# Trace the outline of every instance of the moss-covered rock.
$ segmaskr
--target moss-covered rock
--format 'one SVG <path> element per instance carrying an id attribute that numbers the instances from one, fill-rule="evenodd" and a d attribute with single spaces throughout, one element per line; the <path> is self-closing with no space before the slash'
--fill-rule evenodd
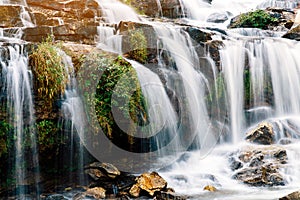
<path id="1" fill-rule="evenodd" d="M 270 15 L 270 14 L 263 10 L 257 10 L 250 12 L 241 14 L 231 20 L 231 22 L 229 26 L 229 28 L 256 28 L 267 29 L 269 25 L 271 25 L 275 22 L 277 22 L 277 18 L 274 17 Z"/>

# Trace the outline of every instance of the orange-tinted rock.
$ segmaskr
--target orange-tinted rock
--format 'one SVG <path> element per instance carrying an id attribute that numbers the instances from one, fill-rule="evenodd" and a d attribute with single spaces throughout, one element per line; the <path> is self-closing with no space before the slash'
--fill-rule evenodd
<path id="1" fill-rule="evenodd" d="M 20 27 L 24 26 L 24 25 L 20 16 L 23 11 L 23 10 L 22 6 L 14 5 L 0 5 L 0 27 L 3 28 L 16 27 Z"/>
<path id="2" fill-rule="evenodd" d="M 136 185 L 141 189 L 145 191 L 151 196 L 153 196 L 156 191 L 160 191 L 165 189 L 167 187 L 167 183 L 158 173 L 154 172 L 150 173 L 145 173 L 138 177 Z"/>

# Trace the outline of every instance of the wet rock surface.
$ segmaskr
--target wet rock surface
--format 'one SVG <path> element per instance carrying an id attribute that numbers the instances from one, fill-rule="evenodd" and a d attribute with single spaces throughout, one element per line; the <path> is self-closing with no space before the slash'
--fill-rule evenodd
<path id="1" fill-rule="evenodd" d="M 279 200 L 299 200 L 300 198 L 300 191 L 296 191 L 294 192 L 289 194 L 283 197 L 279 198 Z"/>
<path id="2" fill-rule="evenodd" d="M 246 134 L 246 140 L 250 142 L 255 143 L 266 145 L 273 144 L 274 142 L 274 132 L 272 124 L 271 124 L 267 122 L 263 122 L 259 124 L 254 128 Z"/>
<path id="3" fill-rule="evenodd" d="M 239 151 L 232 153 L 229 157 L 229 163 L 230 167 L 234 173 L 232 177 L 249 185 L 254 186 L 270 186 L 285 185 L 285 181 L 284 178 L 280 172 L 281 169 L 283 169 L 288 160 L 286 151 L 283 147 L 277 146 L 249 146 L 245 147 Z"/>
<path id="4" fill-rule="evenodd" d="M 26 26 L 25 25 L 23 21 L 22 22 L 21 14 L 29 9 L 19 5 L 0 5 L 0 28 L 20 27 Z"/>
<path id="5" fill-rule="evenodd" d="M 300 41 L 300 25 L 296 25 L 296 26 L 291 28 L 287 33 L 283 35 L 283 38 L 286 38 L 295 40 Z"/>

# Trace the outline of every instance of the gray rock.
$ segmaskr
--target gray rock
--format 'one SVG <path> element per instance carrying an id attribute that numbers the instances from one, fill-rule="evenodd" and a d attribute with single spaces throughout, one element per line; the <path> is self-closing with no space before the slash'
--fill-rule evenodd
<path id="1" fill-rule="evenodd" d="M 228 14 L 226 13 L 214 13 L 208 16 L 207 22 L 218 23 L 222 23 L 228 20 Z"/>

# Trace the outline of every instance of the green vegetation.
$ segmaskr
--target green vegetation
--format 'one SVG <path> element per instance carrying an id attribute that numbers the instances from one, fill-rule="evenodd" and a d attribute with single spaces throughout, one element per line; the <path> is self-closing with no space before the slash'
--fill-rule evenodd
<path id="1" fill-rule="evenodd" d="M 87 57 L 84 66 L 86 70 L 84 74 L 80 74 L 79 80 L 82 81 L 81 85 L 89 111 L 94 111 L 96 115 L 97 121 L 101 128 L 109 138 L 113 138 L 117 136 L 114 128 L 116 125 L 112 111 L 112 107 L 119 111 L 124 119 L 131 119 L 136 123 L 140 120 L 140 116 L 144 116 L 141 118 L 147 119 L 144 101 L 142 93 L 136 73 L 132 66 L 120 56 L 116 58 L 108 55 L 100 54 L 94 54 Z M 92 85 L 96 86 L 96 91 L 90 91 Z M 128 128 L 131 132 L 136 131 L 131 129 L 130 124 Z M 123 103 L 128 102 L 128 105 Z"/>
<path id="2" fill-rule="evenodd" d="M 130 58 L 137 61 L 141 63 L 146 63 L 147 59 L 147 40 L 145 36 L 143 31 L 140 29 L 135 29 L 133 30 L 129 30 L 128 32 L 130 44 L 131 51 L 128 53 Z"/>
<path id="3" fill-rule="evenodd" d="M 36 125 L 38 133 L 38 139 L 39 149 L 42 151 L 48 148 L 51 148 L 54 144 L 55 146 L 56 142 L 55 139 L 59 129 L 58 128 L 56 123 L 52 121 L 48 120 L 43 120 L 41 121 L 36 123 Z"/>
<path id="4" fill-rule="evenodd" d="M 249 70 L 247 69 L 245 70 L 244 71 L 244 93 L 245 105 L 251 105 L 249 104 L 253 103 L 252 89 L 251 86 L 251 74 Z"/>
<path id="5" fill-rule="evenodd" d="M 241 27 L 246 28 L 256 28 L 267 29 L 268 25 L 269 25 L 277 21 L 278 21 L 278 19 L 274 17 L 273 17 L 263 10 L 257 10 L 255 11 L 241 14 L 236 21 L 231 24 L 230 27 L 233 28 L 237 28 Z"/>
<path id="6" fill-rule="evenodd" d="M 44 100 L 45 104 L 44 106 L 52 107 L 53 102 L 58 96 L 64 92 L 66 85 L 67 80 L 67 76 L 65 68 L 62 62 L 62 58 L 57 51 L 58 45 L 53 43 L 50 37 L 46 41 L 39 44 L 36 49 L 35 48 L 29 58 L 30 65 L 32 69 L 33 73 L 35 77 L 35 87 L 38 94 L 37 94 L 40 99 Z"/>
<path id="7" fill-rule="evenodd" d="M 0 157 L 7 154 L 9 149 L 12 147 L 14 138 L 13 135 L 13 128 L 10 124 L 3 120 L 1 121 L 0 122 Z"/>

